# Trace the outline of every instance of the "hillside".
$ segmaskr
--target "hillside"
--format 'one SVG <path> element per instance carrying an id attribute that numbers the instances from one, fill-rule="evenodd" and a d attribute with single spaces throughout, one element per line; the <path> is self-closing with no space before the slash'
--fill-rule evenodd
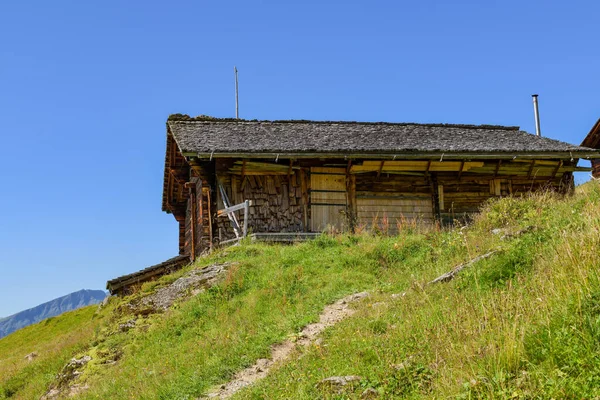
<path id="1" fill-rule="evenodd" d="M 600 184 L 592 182 L 578 188 L 575 195 L 563 199 L 549 192 L 522 199 L 505 198 L 489 203 L 471 225 L 450 230 L 421 230 L 405 224 L 397 237 L 387 237 L 365 231 L 353 236 L 323 236 L 313 242 L 287 246 L 246 243 L 213 253 L 188 268 L 140 287 L 135 295 L 112 299 L 103 309 L 86 308 L 29 327 L 0 340 L 0 399 L 56 398 L 70 393 L 81 398 L 193 399 L 211 393 L 225 398 L 225 390 L 236 399 L 277 398 L 285 399 L 436 398 L 474 399 L 479 398 L 592 398 L 600 396 L 600 284 L 597 267 L 600 263 Z M 31 361 L 23 358 L 32 351 L 38 354 Z M 432 281 L 450 271 L 455 271 L 436 283 Z"/>
<path id="2" fill-rule="evenodd" d="M 81 290 L 44 303 L 37 306 L 20 312 L 5 318 L 0 319 L 0 339 L 17 330 L 51 317 L 86 306 L 99 303 L 106 297 L 106 292 L 99 290 Z"/>

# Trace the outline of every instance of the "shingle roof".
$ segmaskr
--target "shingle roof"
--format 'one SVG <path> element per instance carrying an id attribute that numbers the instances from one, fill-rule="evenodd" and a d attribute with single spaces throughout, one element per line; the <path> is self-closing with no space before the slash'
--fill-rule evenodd
<path id="1" fill-rule="evenodd" d="M 308 121 L 258 121 L 205 119 L 205 118 L 193 119 L 183 115 L 183 118 L 170 117 L 168 125 L 182 153 L 216 154 L 231 153 L 377 153 L 392 154 L 400 152 L 409 153 L 427 152 L 432 153 L 512 153 L 535 152 L 561 152 L 586 153 L 594 150 L 543 137 L 538 137 L 514 127 L 478 125 L 352 122 Z"/>
<path id="2" fill-rule="evenodd" d="M 581 146 L 589 147 L 592 148 L 596 149 L 600 148 L 600 120 L 599 118 L 581 144 Z"/>

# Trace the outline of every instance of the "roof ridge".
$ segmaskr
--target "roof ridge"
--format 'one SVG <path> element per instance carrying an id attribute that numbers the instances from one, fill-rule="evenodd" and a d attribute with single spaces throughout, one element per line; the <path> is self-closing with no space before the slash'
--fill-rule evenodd
<path id="1" fill-rule="evenodd" d="M 186 114 L 173 114 L 168 117 L 167 122 L 217 122 L 256 123 L 303 123 L 320 124 L 377 125 L 404 126 L 446 127 L 451 128 L 453 127 L 467 129 L 488 129 L 501 130 L 520 131 L 520 126 L 510 126 L 483 124 L 479 125 L 471 124 L 430 123 L 400 122 L 387 122 L 381 121 L 377 122 L 367 121 L 340 121 L 318 120 L 296 120 L 292 119 L 288 120 L 263 120 L 253 119 L 253 120 L 229 118 L 220 118 L 204 115 L 200 115 L 195 117 L 191 117 Z"/>

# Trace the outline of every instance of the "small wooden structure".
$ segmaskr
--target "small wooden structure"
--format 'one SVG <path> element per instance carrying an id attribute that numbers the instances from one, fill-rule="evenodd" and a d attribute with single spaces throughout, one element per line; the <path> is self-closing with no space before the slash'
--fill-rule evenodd
<path id="1" fill-rule="evenodd" d="M 600 120 L 599 118 L 583 141 L 581 145 L 582 146 L 595 149 L 600 149 Z M 592 176 L 595 178 L 600 178 L 600 158 L 591 158 L 592 172 Z"/>
<path id="2" fill-rule="evenodd" d="M 516 127 L 459 125 L 300 121 L 251 121 L 205 117 L 192 118 L 178 114 L 168 118 L 162 209 L 173 215 L 179 224 L 179 252 L 192 258 L 219 244 L 239 237 L 240 223 L 258 238 L 309 235 L 328 229 L 340 231 L 371 227 L 394 233 L 399 225 L 409 222 L 422 224 L 449 223 L 476 213 L 482 203 L 495 196 L 520 195 L 529 191 L 548 188 L 566 193 L 573 188 L 573 172 L 591 170 L 576 166 L 579 158 L 600 159 L 600 151 L 529 134 Z M 245 203 L 246 217 L 223 211 Z"/>
<path id="3" fill-rule="evenodd" d="M 113 295 L 129 294 L 129 290 L 136 285 L 156 278 L 166 274 L 171 273 L 190 263 L 190 259 L 189 255 L 179 255 L 163 262 L 149 267 L 139 271 L 110 280 L 107 282 L 106 289 Z"/>

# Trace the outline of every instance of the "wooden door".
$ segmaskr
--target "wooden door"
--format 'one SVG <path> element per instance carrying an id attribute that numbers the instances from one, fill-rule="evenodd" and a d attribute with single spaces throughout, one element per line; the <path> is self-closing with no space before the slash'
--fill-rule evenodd
<path id="1" fill-rule="evenodd" d="M 347 208 L 346 177 L 346 168 L 311 167 L 311 231 L 316 232 L 320 232 L 330 226 L 340 231 L 346 230 L 347 220 L 346 216 Z"/>

